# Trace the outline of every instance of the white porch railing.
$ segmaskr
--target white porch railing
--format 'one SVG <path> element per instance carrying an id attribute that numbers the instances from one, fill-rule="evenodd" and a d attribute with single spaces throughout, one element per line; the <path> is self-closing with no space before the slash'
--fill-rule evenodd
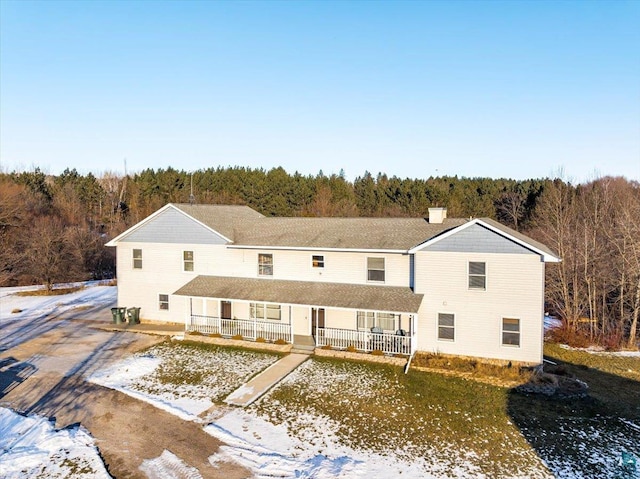
<path id="1" fill-rule="evenodd" d="M 293 338 L 292 329 L 290 324 L 286 324 L 271 322 L 252 320 L 226 319 L 222 319 L 218 317 L 199 315 L 191 315 L 187 328 L 188 332 L 196 331 L 205 334 L 219 334 L 225 337 L 232 337 L 240 334 L 245 340 L 255 340 L 260 337 L 268 341 L 274 341 L 281 339 L 293 343 Z"/>
<path id="2" fill-rule="evenodd" d="M 332 328 L 316 328 L 315 340 L 318 347 L 325 346 L 329 346 L 339 349 L 346 349 L 351 346 L 360 351 L 367 352 L 378 350 L 386 354 L 390 354 L 411 355 L 411 337 L 387 333 L 375 333 L 368 331 L 360 331 Z"/>

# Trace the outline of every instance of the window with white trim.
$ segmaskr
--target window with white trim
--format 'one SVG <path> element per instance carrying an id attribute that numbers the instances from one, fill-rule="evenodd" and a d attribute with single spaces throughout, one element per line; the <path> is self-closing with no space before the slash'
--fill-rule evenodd
<path id="1" fill-rule="evenodd" d="M 315 268 L 324 268 L 324 256 L 322 255 L 312 255 L 312 267 Z"/>
<path id="2" fill-rule="evenodd" d="M 455 341 L 455 315 L 450 313 L 438 313 L 438 340 Z"/>
<path id="3" fill-rule="evenodd" d="M 159 302 L 159 309 L 162 310 L 169 310 L 169 295 L 167 294 L 159 294 L 158 298 Z"/>
<path id="4" fill-rule="evenodd" d="M 399 314 L 384 312 L 362 311 L 357 311 L 356 315 L 357 319 L 357 328 L 360 330 L 369 330 L 372 328 L 376 327 L 388 332 L 396 332 L 399 328 L 400 320 L 400 316 Z"/>
<path id="5" fill-rule="evenodd" d="M 183 251 L 183 271 L 189 272 L 193 272 L 194 270 L 194 255 L 193 251 Z"/>
<path id="6" fill-rule="evenodd" d="M 468 264 L 468 285 L 469 289 L 482 290 L 486 289 L 486 262 L 478 262 L 470 261 Z"/>
<path id="7" fill-rule="evenodd" d="M 357 311 L 357 328 L 360 330 L 365 330 L 369 329 L 374 326 L 375 320 L 375 313 L 371 311 Z"/>
<path id="8" fill-rule="evenodd" d="M 263 320 L 281 320 L 281 308 L 279 304 L 267 303 L 250 303 L 250 319 Z"/>
<path id="9" fill-rule="evenodd" d="M 385 258 L 373 257 L 367 257 L 367 281 L 378 282 L 385 282 Z"/>
<path id="10" fill-rule="evenodd" d="M 520 347 L 520 320 L 515 318 L 502 318 L 502 346 L 513 346 Z"/>
<path id="11" fill-rule="evenodd" d="M 258 274 L 261 276 L 273 276 L 273 255 L 269 254 L 259 253 L 258 256 Z"/>
<path id="12" fill-rule="evenodd" d="M 133 249 L 132 251 L 133 269 L 142 269 L 142 249 Z"/>

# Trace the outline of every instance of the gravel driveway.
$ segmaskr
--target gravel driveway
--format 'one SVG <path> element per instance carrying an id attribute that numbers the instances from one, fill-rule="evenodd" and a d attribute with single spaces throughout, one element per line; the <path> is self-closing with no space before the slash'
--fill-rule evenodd
<path id="1" fill-rule="evenodd" d="M 0 329 L 0 363 L 3 367 L 0 377 L 0 405 L 25 413 L 35 413 L 55 419 L 57 429 L 80 423 L 93 435 L 110 474 L 117 478 L 147 478 L 146 474 L 139 468 L 145 459 L 158 458 L 166 450 L 176 455 L 186 464 L 197 469 L 203 478 L 241 479 L 250 476 L 246 469 L 222 462 L 213 468 L 207 457 L 217 452 L 221 442 L 204 432 L 201 424 L 186 421 L 119 392 L 86 382 L 85 377 L 116 360 L 161 341 L 161 337 L 135 333 L 102 331 L 94 326 L 111 323 L 110 308 L 80 308 L 58 314 L 53 312 L 34 320 L 21 320 L 2 325 Z M 178 470 L 169 472 L 171 477 L 178 478 L 187 477 L 185 472 Z"/>

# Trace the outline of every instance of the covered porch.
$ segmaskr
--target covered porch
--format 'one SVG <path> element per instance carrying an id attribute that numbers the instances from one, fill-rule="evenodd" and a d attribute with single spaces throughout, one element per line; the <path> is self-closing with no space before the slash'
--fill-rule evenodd
<path id="1" fill-rule="evenodd" d="M 415 351 L 417 313 L 423 296 L 414 294 L 410 288 L 382 286 L 209 276 L 199 276 L 173 294 L 184 297 L 188 303 L 185 325 L 186 331 L 197 331 L 204 334 L 219 334 L 224 337 L 242 336 L 245 340 L 262 340 L 274 342 L 280 339 L 292 343 L 298 338 L 309 338 L 315 346 L 336 349 L 347 349 L 365 352 L 380 351 L 385 354 L 410 355 Z"/>

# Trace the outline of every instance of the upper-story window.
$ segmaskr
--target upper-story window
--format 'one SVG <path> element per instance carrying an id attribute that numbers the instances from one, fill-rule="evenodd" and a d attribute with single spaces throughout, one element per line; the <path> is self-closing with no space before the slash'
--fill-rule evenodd
<path id="1" fill-rule="evenodd" d="M 468 265 L 468 285 L 469 289 L 486 290 L 486 262 L 476 262 L 470 261 Z"/>
<path id="2" fill-rule="evenodd" d="M 133 263 L 133 268 L 136 269 L 142 269 L 142 249 L 133 249 L 132 255 Z"/>
<path id="3" fill-rule="evenodd" d="M 189 272 L 195 271 L 194 270 L 194 255 L 193 251 L 183 251 L 183 270 Z"/>
<path id="4" fill-rule="evenodd" d="M 322 255 L 312 255 L 312 267 L 315 268 L 324 268 L 325 263 L 324 256 Z"/>
<path id="5" fill-rule="evenodd" d="M 273 254 L 267 254 L 259 253 L 258 256 L 258 274 L 261 276 L 273 276 Z"/>
<path id="6" fill-rule="evenodd" d="M 367 259 L 367 281 L 381 282 L 385 281 L 385 258 L 369 257 Z"/>

